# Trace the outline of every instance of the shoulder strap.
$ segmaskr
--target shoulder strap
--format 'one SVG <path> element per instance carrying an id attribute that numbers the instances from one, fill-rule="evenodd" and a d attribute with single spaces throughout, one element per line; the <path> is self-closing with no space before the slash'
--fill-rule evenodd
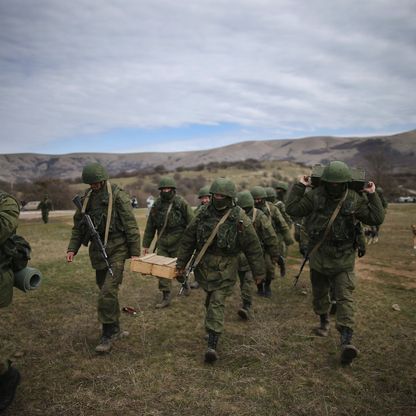
<path id="1" fill-rule="evenodd" d="M 211 234 L 198 254 L 193 265 L 193 268 L 197 268 L 196 267 L 199 263 L 205 254 L 206 251 L 213 241 L 220 227 L 226 220 L 229 216 L 231 212 L 231 208 L 224 215 L 217 224 Z"/>
<path id="2" fill-rule="evenodd" d="M 149 252 L 153 252 L 155 249 L 166 228 L 170 211 L 171 211 L 173 204 L 173 200 L 169 205 L 167 210 L 165 218 L 164 223 L 160 232 L 157 233 L 157 237 L 154 241 L 154 244 L 151 245 L 154 247 L 150 247 Z"/>
<path id="3" fill-rule="evenodd" d="M 257 212 L 257 210 L 254 206 L 253 210 L 252 223 L 254 224 L 256 218 Z"/>
<path id="4" fill-rule="evenodd" d="M 345 193 L 335 209 L 332 214 L 325 230 L 323 238 L 315 245 L 309 254 L 308 257 L 315 253 L 325 240 L 327 237 L 330 231 L 330 229 L 342 206 L 342 205 L 346 198 L 348 193 L 348 188 L 345 192 Z"/>

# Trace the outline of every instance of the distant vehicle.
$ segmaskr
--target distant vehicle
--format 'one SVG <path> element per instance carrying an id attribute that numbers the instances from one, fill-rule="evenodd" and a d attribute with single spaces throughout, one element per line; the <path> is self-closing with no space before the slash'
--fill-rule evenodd
<path id="1" fill-rule="evenodd" d="M 40 201 L 29 201 L 23 206 L 21 210 L 24 211 L 33 211 L 38 209 L 38 204 L 39 206 Z"/>
<path id="2" fill-rule="evenodd" d="M 416 197 L 408 196 L 400 196 L 397 201 L 400 203 L 411 203 L 416 202 Z"/>

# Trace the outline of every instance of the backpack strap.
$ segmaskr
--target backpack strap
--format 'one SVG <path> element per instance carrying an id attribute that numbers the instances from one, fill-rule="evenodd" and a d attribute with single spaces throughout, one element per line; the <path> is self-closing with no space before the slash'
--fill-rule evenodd
<path id="1" fill-rule="evenodd" d="M 157 233 L 157 238 L 153 241 L 155 241 L 154 245 L 152 244 L 153 247 L 150 247 L 149 252 L 152 253 L 156 249 L 157 245 L 165 230 L 168 222 L 168 218 L 173 205 L 173 200 L 169 205 L 167 210 L 165 218 L 164 223 L 160 232 Z"/>

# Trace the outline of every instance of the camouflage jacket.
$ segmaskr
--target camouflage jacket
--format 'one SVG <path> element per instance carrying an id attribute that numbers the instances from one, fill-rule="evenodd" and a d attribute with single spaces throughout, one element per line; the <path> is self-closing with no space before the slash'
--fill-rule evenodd
<path id="1" fill-rule="evenodd" d="M 246 214 L 252 222 L 255 230 L 260 242 L 263 252 L 269 254 L 271 258 L 275 258 L 280 255 L 279 250 L 279 244 L 277 236 L 273 227 L 270 221 L 264 213 L 260 209 L 254 208 Z M 249 270 L 249 266 L 244 254 L 241 252 L 239 260 L 239 270 Z"/>
<path id="2" fill-rule="evenodd" d="M 349 189 L 345 200 L 338 215 L 332 225 L 328 236 L 319 248 L 310 258 L 310 267 L 322 273 L 336 273 L 344 271 L 353 271 L 355 259 L 356 223 L 360 221 L 370 225 L 380 225 L 384 219 L 384 210 L 377 193 L 368 194 L 366 199 L 353 190 Z M 308 253 L 322 239 L 329 220 L 340 200 L 331 198 L 325 193 L 325 188 L 321 186 L 306 193 L 304 184 L 297 183 L 293 187 L 286 204 L 288 214 L 295 217 L 309 216 L 305 225 L 309 240 L 308 247 Z"/>
<path id="3" fill-rule="evenodd" d="M 246 257 L 254 276 L 264 276 L 265 270 L 262 248 L 251 221 L 240 207 L 234 206 L 228 218 L 220 227 L 217 234 L 195 271 L 196 279 L 203 283 L 203 288 L 208 290 L 234 284 L 237 277 L 238 255 L 242 251 Z M 224 213 L 219 214 L 211 204 L 201 208 L 198 214 L 189 225 L 184 234 L 179 247 L 177 264 L 177 268 L 184 268 L 195 250 L 197 254 L 201 250 Z"/>
<path id="4" fill-rule="evenodd" d="M 156 232 L 160 233 L 164 225 L 168 208 L 171 202 L 173 204 L 169 214 L 166 227 L 157 245 L 163 245 L 167 247 L 171 247 L 177 245 L 185 229 L 194 217 L 192 209 L 188 204 L 181 196 L 175 195 L 171 201 L 164 201 L 159 197 L 157 198 L 150 211 L 145 230 L 143 240 L 143 247 L 149 248 Z"/>
<path id="5" fill-rule="evenodd" d="M 290 234 L 290 230 L 288 225 L 284 219 L 280 211 L 273 203 L 266 201 L 259 209 L 268 217 L 279 239 L 283 239 L 286 245 L 293 244 L 293 240 Z"/>
<path id="6" fill-rule="evenodd" d="M 109 235 L 106 250 L 111 261 L 121 261 L 132 256 L 140 256 L 140 234 L 130 201 L 130 195 L 116 185 L 112 184 L 113 204 L 110 224 L 109 229 Z M 108 212 L 109 195 L 105 186 L 96 191 L 92 191 L 86 208 L 86 213 L 90 215 L 103 243 Z M 77 209 L 74 215 L 74 224 L 70 241 L 67 251 L 72 251 L 77 253 L 82 244 L 88 245 L 91 240 L 90 234 L 86 225 L 82 220 L 82 213 Z M 102 259 L 98 248 L 94 242 L 91 242 L 89 251 L 92 265 L 96 269 L 105 269 L 105 264 Z M 84 200 L 89 190 L 87 190 L 82 200 Z"/>

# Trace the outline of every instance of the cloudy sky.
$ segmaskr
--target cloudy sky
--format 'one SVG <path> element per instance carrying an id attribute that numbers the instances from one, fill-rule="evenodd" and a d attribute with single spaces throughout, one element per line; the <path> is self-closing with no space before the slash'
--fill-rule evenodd
<path id="1" fill-rule="evenodd" d="M 190 150 L 213 147 L 245 140 L 291 138 L 319 135 L 366 135 L 399 132 L 416 128 L 416 2 L 411 0 L 235 0 L 0 0 L 0 153 L 29 152 L 56 154 L 75 152 L 125 152 Z"/>

